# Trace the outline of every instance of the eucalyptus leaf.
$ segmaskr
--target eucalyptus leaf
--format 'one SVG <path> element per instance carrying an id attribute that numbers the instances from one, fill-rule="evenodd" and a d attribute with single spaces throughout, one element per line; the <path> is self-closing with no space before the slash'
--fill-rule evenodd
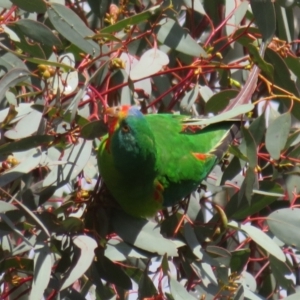
<path id="1" fill-rule="evenodd" d="M 160 25 L 156 31 L 158 39 L 160 42 L 170 47 L 171 48 L 188 55 L 199 57 L 207 57 L 206 51 L 186 32 L 184 30 L 177 22 L 171 19 L 167 19 L 162 21 Z"/>
<path id="2" fill-rule="evenodd" d="M 275 244 L 272 239 L 261 230 L 259 228 L 249 225 L 241 225 L 241 229 L 247 233 L 257 244 L 263 248 L 268 252 L 274 256 L 279 260 L 284 262 L 285 260 L 286 262 L 286 258 L 283 251 Z"/>
<path id="3" fill-rule="evenodd" d="M 77 14 L 67 7 L 63 5 L 56 3 L 51 3 L 48 8 L 47 11 L 50 20 L 52 24 L 60 34 L 64 36 L 68 40 L 81 49 L 92 56 L 96 56 L 100 54 L 99 46 L 92 40 L 86 40 L 85 37 L 90 36 L 95 33 L 87 27 Z"/>
<path id="4" fill-rule="evenodd" d="M 287 141 L 291 125 L 291 116 L 289 112 L 284 114 L 283 114 L 278 117 L 272 121 L 267 129 L 266 136 L 266 147 L 268 151 L 273 159 L 279 159 L 280 157 L 281 150 L 284 149 L 285 145 Z"/>
<path id="5" fill-rule="evenodd" d="M 177 256 L 177 250 L 175 244 L 171 241 L 165 238 L 160 234 L 159 229 L 154 222 L 148 221 L 142 219 L 138 219 L 121 212 L 115 212 L 113 219 L 113 225 L 115 230 L 122 239 L 126 242 L 138 248 L 148 251 L 152 253 L 157 253 L 161 255 L 167 254 L 173 256 Z"/>
<path id="6" fill-rule="evenodd" d="M 52 265 L 51 252 L 49 248 L 46 244 L 38 244 L 35 246 L 34 267 L 34 276 L 30 294 L 28 299 L 39 299 L 43 297 L 45 289 L 46 289 L 50 280 Z"/>
<path id="7" fill-rule="evenodd" d="M 267 42 L 270 42 L 275 32 L 276 26 L 276 19 L 274 5 L 272 1 L 270 0 L 250 0 L 251 7 L 256 21 L 260 30 L 262 34 L 263 40 Z M 268 18 L 266 18 L 266 15 L 268 15 Z"/>
<path id="8" fill-rule="evenodd" d="M 45 45 L 50 47 L 55 46 L 59 48 L 62 47 L 62 44 L 58 37 L 46 26 L 42 23 L 31 20 L 22 19 L 16 22 L 8 24 L 10 28 L 18 27 L 24 34 L 33 40 L 41 43 Z"/>
<path id="9" fill-rule="evenodd" d="M 273 234 L 282 241 L 288 245 L 292 245 L 300 249 L 300 245 L 299 224 L 300 223 L 299 216 L 300 208 L 284 208 L 275 211 L 270 214 L 267 219 L 268 224 Z M 289 234 L 286 234 L 288 230 Z"/>
<path id="10" fill-rule="evenodd" d="M 27 1 L 19 0 L 11 0 L 12 3 L 16 5 L 20 8 L 24 10 L 29 12 L 44 13 L 46 12 L 47 6 L 45 2 L 41 0 L 25 0 Z"/>
<path id="11" fill-rule="evenodd" d="M 170 278 L 170 287 L 173 299 L 176 300 L 195 300 L 195 298 L 190 294 L 187 291 L 178 281 L 171 277 Z"/>
<path id="12" fill-rule="evenodd" d="M 65 274 L 63 283 L 60 288 L 60 290 L 63 290 L 68 287 L 72 284 L 85 273 L 85 272 L 90 266 L 94 258 L 94 250 L 97 246 L 97 244 L 95 240 L 88 236 L 80 235 L 75 237 L 74 237 L 73 241 L 74 245 L 80 249 L 80 256 L 77 262 L 75 262 L 74 266 Z"/>

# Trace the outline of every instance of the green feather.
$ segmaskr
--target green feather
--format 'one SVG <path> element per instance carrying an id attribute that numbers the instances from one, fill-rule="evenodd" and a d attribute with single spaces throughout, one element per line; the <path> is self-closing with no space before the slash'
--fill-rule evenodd
<path id="1" fill-rule="evenodd" d="M 231 124 L 220 124 L 209 126 L 203 129 L 188 127 L 184 128 L 183 117 L 169 114 L 155 114 L 143 116 L 137 109 L 132 107 L 125 112 L 117 114 L 116 126 L 102 142 L 99 149 L 98 159 L 100 172 L 109 190 L 126 212 L 134 216 L 141 217 L 151 216 L 164 206 L 171 206 L 196 189 L 203 179 L 205 179 L 217 162 L 221 159 L 229 144 L 234 139 L 234 133 L 229 131 Z"/>

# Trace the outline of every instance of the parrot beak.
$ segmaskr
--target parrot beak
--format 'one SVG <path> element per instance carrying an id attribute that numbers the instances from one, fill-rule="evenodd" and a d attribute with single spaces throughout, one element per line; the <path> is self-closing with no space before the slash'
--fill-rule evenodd
<path id="1" fill-rule="evenodd" d="M 110 119 L 118 119 L 126 116 L 130 107 L 129 105 L 122 105 L 124 106 L 120 106 L 108 107 L 106 108 L 105 113 L 108 117 Z"/>
<path id="2" fill-rule="evenodd" d="M 110 118 L 118 118 L 119 116 L 120 111 L 120 107 L 119 106 L 116 106 L 112 107 L 107 107 L 105 111 L 105 114 Z"/>

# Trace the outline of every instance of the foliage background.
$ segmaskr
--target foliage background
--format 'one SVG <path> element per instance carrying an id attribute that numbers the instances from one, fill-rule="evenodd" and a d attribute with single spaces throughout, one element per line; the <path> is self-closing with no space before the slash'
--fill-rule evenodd
<path id="1" fill-rule="evenodd" d="M 300 64 L 299 57 L 299 2 L 291 0 L 271 1 L 210 0 L 138 1 L 82 1 L 0 0 L 1 39 L 0 44 L 0 189 L 0 229 L 1 245 L 0 249 L 1 299 L 170 299 L 280 299 L 299 299 L 299 276 L 300 220 L 298 195 L 300 190 L 299 169 L 300 142 L 299 133 L 300 106 L 299 91 Z M 215 169 L 203 184 L 204 189 L 197 191 L 173 208 L 167 209 L 150 220 L 135 219 L 122 212 L 99 181 L 95 150 L 106 131 L 103 109 L 110 105 L 140 103 L 144 113 L 173 112 L 196 116 L 218 114 L 216 121 L 239 116 L 246 120 L 239 143 L 231 147 L 226 161 Z"/>

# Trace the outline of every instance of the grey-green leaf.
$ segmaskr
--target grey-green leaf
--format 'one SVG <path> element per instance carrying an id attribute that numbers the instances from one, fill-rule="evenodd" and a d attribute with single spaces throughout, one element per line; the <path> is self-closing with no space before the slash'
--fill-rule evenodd
<path id="1" fill-rule="evenodd" d="M 23 81 L 27 79 L 30 74 L 30 73 L 27 69 L 19 68 L 15 68 L 11 70 L 2 77 L 0 81 L 0 100 L 3 98 L 8 88 L 12 87 Z"/>
<path id="2" fill-rule="evenodd" d="M 170 277 L 170 287 L 172 295 L 174 300 L 195 300 L 195 298 L 190 294 L 187 291 L 177 280 L 172 277 Z"/>
<path id="3" fill-rule="evenodd" d="M 281 150 L 284 149 L 287 140 L 291 125 L 291 114 L 288 112 L 281 115 L 272 121 L 267 129 L 266 136 L 266 147 L 268 151 L 273 159 L 278 159 L 280 158 Z"/>
<path id="4" fill-rule="evenodd" d="M 120 211 L 114 213 L 112 222 L 115 230 L 118 235 L 125 241 L 130 244 L 147 251 L 153 253 L 157 253 L 163 256 L 166 252 L 170 256 L 177 256 L 177 249 L 175 244 L 171 241 L 163 237 L 160 233 L 159 228 L 156 223 L 142 219 L 135 218 L 128 215 Z"/>
<path id="5" fill-rule="evenodd" d="M 206 125 L 213 124 L 226 120 L 233 118 L 239 115 L 244 114 L 254 109 L 254 105 L 252 103 L 240 105 L 230 110 L 213 117 L 208 119 L 204 119 L 199 121 L 194 121 L 188 122 L 188 124 L 195 125 Z"/>
<path id="6" fill-rule="evenodd" d="M 15 210 L 17 209 L 17 207 L 10 203 L 8 203 L 4 201 L 0 200 L 0 213 L 4 213 L 8 211 Z"/>
<path id="7" fill-rule="evenodd" d="M 52 265 L 51 252 L 49 247 L 45 244 L 37 244 L 34 249 L 35 253 L 34 260 L 34 269 L 33 280 L 29 298 L 30 300 L 41 299 L 43 298 L 44 292 L 47 287 L 50 280 L 51 271 Z"/>
<path id="8" fill-rule="evenodd" d="M 50 20 L 52 24 L 58 32 L 68 40 L 79 48 L 83 51 L 89 54 L 94 57 L 99 55 L 100 53 L 99 45 L 92 40 L 85 39 L 85 37 L 94 35 L 93 31 L 87 27 L 77 14 L 67 7 L 63 5 L 56 3 L 52 3 L 49 7 L 47 11 Z M 104 45 L 103 51 L 106 47 Z"/>
<path id="9" fill-rule="evenodd" d="M 74 237 L 73 242 L 81 251 L 80 256 L 77 261 L 74 267 L 69 270 L 68 271 L 65 275 L 63 284 L 60 288 L 60 290 L 62 290 L 66 288 L 72 284 L 85 273 L 85 272 L 90 266 L 94 258 L 94 249 L 98 246 L 95 240 L 88 236 L 83 235 L 79 235 L 79 236 Z"/>
<path id="10" fill-rule="evenodd" d="M 245 232 L 249 237 L 261 247 L 274 256 L 279 260 L 284 262 L 286 259 L 285 255 L 278 245 L 265 233 L 260 229 L 254 226 L 248 224 L 244 225 L 244 224 L 240 225 L 239 226 L 237 222 L 231 221 L 228 225 L 233 228 L 237 230 L 241 230 Z"/>
<path id="11" fill-rule="evenodd" d="M 62 47 L 62 44 L 59 38 L 46 26 L 43 23 L 35 21 L 28 19 L 21 19 L 16 22 L 8 24 L 8 26 L 12 28 L 17 27 L 27 36 L 33 40 L 50 47 L 54 46 L 58 47 Z"/>
<path id="12" fill-rule="evenodd" d="M 167 45 L 171 48 L 188 55 L 198 57 L 202 56 L 203 57 L 207 57 L 207 54 L 205 50 L 191 37 L 189 33 L 184 30 L 177 22 L 171 19 L 165 19 L 160 22 L 160 26 L 156 30 L 158 40 L 163 44 Z"/>
<path id="13" fill-rule="evenodd" d="M 56 182 L 60 182 L 65 180 L 68 181 L 73 179 L 80 173 L 87 163 L 91 154 L 92 148 L 92 141 L 84 140 L 82 138 L 78 138 L 77 144 L 73 145 L 64 151 L 63 155 L 60 160 L 65 161 L 64 166 L 55 165 L 49 174 L 48 174 L 43 183 L 44 186 L 48 186 Z"/>
<path id="14" fill-rule="evenodd" d="M 45 1 L 41 0 L 25 0 L 27 1 L 21 0 L 10 0 L 12 3 L 16 5 L 20 8 L 28 12 L 45 13 L 47 8 L 47 5 Z"/>
<path id="15" fill-rule="evenodd" d="M 284 262 L 285 260 L 286 262 L 286 258 L 283 252 L 275 242 L 267 235 L 261 230 L 258 228 L 251 225 L 241 225 L 241 229 L 247 233 L 258 245 L 274 256 L 279 260 Z"/>
<path id="16" fill-rule="evenodd" d="M 276 21 L 274 5 L 272 0 L 250 0 L 251 7 L 254 15 L 256 24 L 257 24 L 260 31 L 265 42 L 270 42 L 275 32 L 276 26 Z"/>
<path id="17" fill-rule="evenodd" d="M 300 249 L 300 230 L 299 232 L 300 224 L 300 217 L 299 219 L 300 212 L 300 208 L 283 208 L 285 209 L 280 209 L 273 212 L 267 217 L 267 222 L 271 231 L 275 236 L 288 245 L 292 245 L 299 249 Z"/>
<path id="18" fill-rule="evenodd" d="M 153 296 L 157 295 L 157 291 L 152 280 L 151 280 L 147 274 L 147 268 L 144 273 L 142 275 L 139 281 L 138 298 L 139 299 L 154 298 Z"/>
<path id="19" fill-rule="evenodd" d="M 112 239 L 107 242 L 105 252 L 105 256 L 111 260 L 114 261 L 125 261 L 129 257 L 142 258 L 144 259 L 149 257 L 148 253 L 132 247 L 126 243 L 124 242 L 119 241 L 115 239 Z"/>

